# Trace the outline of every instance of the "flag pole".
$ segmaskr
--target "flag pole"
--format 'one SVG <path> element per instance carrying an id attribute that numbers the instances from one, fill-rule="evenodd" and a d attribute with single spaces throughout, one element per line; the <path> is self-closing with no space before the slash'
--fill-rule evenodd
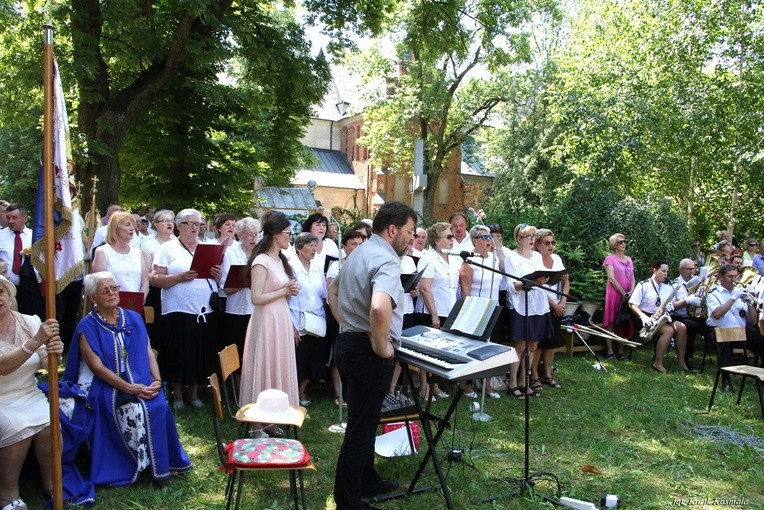
<path id="1" fill-rule="evenodd" d="M 44 61 L 43 75 L 44 83 L 44 138 L 43 142 L 44 202 L 44 220 L 45 286 L 45 309 L 46 319 L 56 318 L 55 289 L 56 278 L 55 273 L 53 203 L 54 184 L 53 179 L 53 74 L 53 40 L 54 26 L 47 24 L 43 25 L 44 33 L 43 57 Z M 50 416 L 52 495 L 54 510 L 63 510 L 62 493 L 61 438 L 59 415 L 58 380 L 58 356 L 48 356 L 48 377 Z"/>

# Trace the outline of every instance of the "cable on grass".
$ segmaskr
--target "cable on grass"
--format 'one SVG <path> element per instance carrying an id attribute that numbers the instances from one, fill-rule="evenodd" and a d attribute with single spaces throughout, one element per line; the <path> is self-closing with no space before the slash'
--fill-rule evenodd
<path id="1" fill-rule="evenodd" d="M 705 426 L 695 425 L 684 422 L 677 424 L 679 428 L 684 430 L 690 436 L 703 439 L 723 445 L 732 445 L 740 448 L 749 447 L 759 451 L 764 451 L 764 441 L 750 434 L 739 432 L 725 426 Z M 751 433 L 754 431 L 748 429 Z"/>

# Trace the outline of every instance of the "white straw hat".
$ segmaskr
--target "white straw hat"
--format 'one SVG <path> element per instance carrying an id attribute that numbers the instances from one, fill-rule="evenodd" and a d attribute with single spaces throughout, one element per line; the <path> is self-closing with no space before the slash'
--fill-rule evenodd
<path id="1" fill-rule="evenodd" d="M 304 407 L 298 406 L 290 406 L 288 396 L 285 392 L 275 389 L 268 389 L 261 392 L 258 396 L 254 405 L 250 406 L 244 411 L 244 415 L 250 420 L 257 422 L 262 423 L 302 426 L 307 411 Z"/>
<path id="2" fill-rule="evenodd" d="M 16 287 L 11 281 L 4 277 L 5 276 L 0 275 L 0 283 L 5 287 L 8 294 L 9 294 L 11 301 L 15 298 L 17 291 Z"/>

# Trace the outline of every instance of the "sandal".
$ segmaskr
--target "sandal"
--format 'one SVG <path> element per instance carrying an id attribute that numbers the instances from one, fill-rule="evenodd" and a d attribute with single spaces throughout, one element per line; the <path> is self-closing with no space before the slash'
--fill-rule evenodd
<path id="1" fill-rule="evenodd" d="M 18 499 L 12 501 L 8 504 L 2 507 L 2 510 L 27 510 L 27 506 L 22 499 L 18 498 Z M 6 499 L 2 501 L 7 501 Z"/>
<path id="2" fill-rule="evenodd" d="M 513 388 L 508 388 L 507 391 L 507 395 L 511 396 L 519 400 L 525 400 L 525 395 L 524 391 L 522 391 L 520 387 L 515 387 Z"/>
<path id="3" fill-rule="evenodd" d="M 543 383 L 538 379 L 531 379 L 531 389 L 533 390 L 537 390 L 543 388 Z"/>
<path id="4" fill-rule="evenodd" d="M 555 377 L 546 377 L 541 381 L 548 386 L 555 388 L 561 388 L 561 385 L 553 378 Z"/>
<path id="5" fill-rule="evenodd" d="M 522 386 L 517 388 L 528 397 L 537 397 L 542 396 L 540 392 L 533 389 L 534 388 L 530 388 L 522 387 Z"/>

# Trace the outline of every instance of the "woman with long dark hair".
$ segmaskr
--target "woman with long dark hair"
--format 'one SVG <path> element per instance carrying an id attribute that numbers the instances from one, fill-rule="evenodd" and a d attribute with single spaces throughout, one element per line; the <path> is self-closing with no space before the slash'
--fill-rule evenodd
<path id="1" fill-rule="evenodd" d="M 299 394 L 295 352 L 295 335 L 287 299 L 300 293 L 293 270 L 282 251 L 290 246 L 291 224 L 282 213 L 270 212 L 263 217 L 263 237 L 256 245 L 249 260 L 251 282 L 250 286 L 251 298 L 254 307 L 248 329 L 244 348 L 241 380 L 240 405 L 255 402 L 258 394 L 265 389 L 278 389 L 287 393 L 291 405 L 299 405 Z"/>

